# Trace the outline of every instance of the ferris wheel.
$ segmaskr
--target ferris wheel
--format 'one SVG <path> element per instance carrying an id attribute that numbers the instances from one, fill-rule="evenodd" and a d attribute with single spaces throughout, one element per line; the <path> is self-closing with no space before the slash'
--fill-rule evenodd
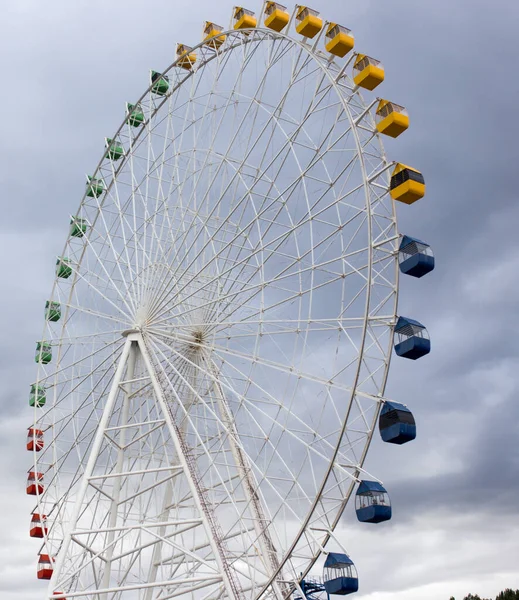
<path id="1" fill-rule="evenodd" d="M 416 426 L 410 409 L 383 396 L 392 352 L 413 360 L 430 352 L 427 330 L 419 321 L 396 314 L 399 272 L 420 278 L 435 267 L 429 245 L 397 231 L 395 200 L 409 204 L 425 196 L 424 178 L 417 169 L 386 159 L 380 136 L 399 137 L 410 120 L 403 106 L 359 93 L 374 90 L 385 78 L 382 64 L 367 55 L 354 53 L 354 36 L 345 26 L 327 21 L 310 7 L 296 6 L 292 13 L 279 3 L 265 2 L 258 13 L 235 6 L 228 28 L 206 21 L 201 44 L 190 46 L 178 43 L 175 63 L 163 71 L 151 71 L 149 87 L 137 101 L 127 105 L 123 124 L 106 140 L 98 166 L 88 176 L 80 206 L 71 217 L 68 239 L 57 261 L 54 287 L 45 307 L 45 328 L 36 350 L 38 372 L 29 397 L 35 413 L 26 444 L 34 457 L 26 492 L 36 498 L 29 535 L 41 539 L 37 574 L 49 583 L 47 598 L 81 598 L 101 600 L 242 599 L 309 597 L 321 591 L 342 595 L 358 590 L 358 578 L 351 557 L 333 533 L 348 502 L 355 494 L 358 520 L 374 524 L 392 517 L 386 488 L 362 468 L 377 424 L 384 442 L 402 444 L 415 438 Z M 325 580 L 312 579 L 312 567 L 324 559 Z"/>

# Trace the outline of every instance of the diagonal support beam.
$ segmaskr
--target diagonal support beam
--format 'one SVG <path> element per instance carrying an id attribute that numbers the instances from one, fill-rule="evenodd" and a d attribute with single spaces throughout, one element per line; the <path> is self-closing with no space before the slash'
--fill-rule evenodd
<path id="1" fill-rule="evenodd" d="M 56 564 L 49 585 L 49 595 L 52 595 L 53 590 L 58 589 L 65 560 L 67 556 L 72 538 L 71 532 L 75 530 L 83 505 L 89 483 L 89 479 L 92 475 L 94 467 L 100 451 L 107 426 L 109 422 L 119 390 L 119 385 L 121 381 L 126 367 L 132 344 L 131 340 L 127 338 L 122 351 L 116 371 L 92 446 L 88 460 L 78 492 L 69 525 L 68 531 L 65 535 L 62 546 L 58 554 Z"/>
<path id="2" fill-rule="evenodd" d="M 217 376 L 216 365 L 211 361 L 208 365 L 214 378 L 214 387 L 222 420 L 228 432 L 228 438 L 232 453 L 249 506 L 253 515 L 255 532 L 258 538 L 265 568 L 267 569 L 269 577 L 280 570 L 280 565 L 278 560 L 277 551 L 268 529 L 268 521 L 256 489 L 257 485 L 247 458 L 239 442 L 239 438 L 234 419 Z M 277 579 L 273 583 L 272 588 L 278 600 L 283 600 L 284 594 Z M 284 589 L 285 594 L 289 591 Z"/>
<path id="3" fill-rule="evenodd" d="M 179 462 L 183 469 L 193 497 L 208 537 L 215 560 L 219 568 L 227 594 L 229 599 L 241 600 L 242 596 L 238 580 L 233 573 L 225 555 L 221 540 L 217 532 L 217 528 L 210 513 L 209 508 L 202 491 L 197 481 L 194 464 L 189 459 L 185 443 L 180 437 L 178 428 L 174 424 L 164 392 L 159 382 L 141 333 L 129 333 L 128 339 L 137 342 L 146 368 L 150 376 L 154 392 L 166 420 Z"/>

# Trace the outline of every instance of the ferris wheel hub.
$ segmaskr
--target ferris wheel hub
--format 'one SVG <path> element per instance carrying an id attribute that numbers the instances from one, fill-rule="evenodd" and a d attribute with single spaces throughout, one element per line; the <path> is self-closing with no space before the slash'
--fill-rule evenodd
<path id="1" fill-rule="evenodd" d="M 121 333 L 122 337 L 127 337 L 131 334 L 134 334 L 142 332 L 140 327 L 136 327 L 136 328 L 126 330 Z"/>

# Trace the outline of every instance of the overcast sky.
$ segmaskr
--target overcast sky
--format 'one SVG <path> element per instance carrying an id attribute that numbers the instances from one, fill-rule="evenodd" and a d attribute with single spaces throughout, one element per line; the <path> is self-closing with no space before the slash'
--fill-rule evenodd
<path id="1" fill-rule="evenodd" d="M 427 198 L 410 207 L 398 207 L 399 231 L 429 241 L 437 256 L 437 271 L 422 280 L 402 278 L 400 312 L 426 323 L 432 338 L 433 354 L 415 363 L 393 360 L 387 396 L 411 405 L 418 422 L 419 439 L 404 447 L 389 447 L 375 440 L 366 467 L 384 481 L 394 504 L 394 520 L 378 527 L 356 525 L 348 508 L 340 533 L 358 568 L 362 600 L 446 600 L 472 592 L 491 597 L 506 586 L 519 588 L 519 405 L 517 323 L 519 252 L 516 239 L 519 222 L 515 159 L 518 145 L 517 104 L 519 100 L 517 37 L 519 5 L 515 0 L 312 0 L 325 17 L 350 27 L 356 35 L 357 49 L 383 60 L 387 72 L 383 95 L 409 108 L 412 126 L 400 139 L 385 144 L 389 157 L 420 168 L 428 184 Z M 184 5 L 176 0 L 3 0 L 0 27 L 3 90 L 1 108 L 0 175 L 3 209 L 0 221 L 0 263 L 3 273 L 1 379 L 2 422 L 0 588 L 2 600 L 36 600 L 45 594 L 45 586 L 35 580 L 37 542 L 27 536 L 32 501 L 24 495 L 25 473 L 31 459 L 23 447 L 31 413 L 28 407 L 28 385 L 36 373 L 32 353 L 42 327 L 42 306 L 52 286 L 54 260 L 65 242 L 69 216 L 79 204 L 86 174 L 97 164 L 104 137 L 114 131 L 123 118 L 125 101 L 138 98 L 146 87 L 149 68 L 161 69 L 172 63 L 176 41 L 196 43 L 204 19 L 227 24 L 233 3 L 207 0 Z"/>

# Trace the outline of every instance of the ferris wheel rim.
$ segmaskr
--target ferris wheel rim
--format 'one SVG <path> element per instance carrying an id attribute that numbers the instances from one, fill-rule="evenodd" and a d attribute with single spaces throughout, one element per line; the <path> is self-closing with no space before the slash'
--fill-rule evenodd
<path id="1" fill-rule="evenodd" d="M 261 597 L 275 578 L 292 553 L 298 541 L 305 532 L 314 510 L 321 496 L 328 478 L 333 468 L 333 463 L 337 455 L 342 437 L 346 429 L 348 422 L 347 418 L 357 391 L 357 387 L 367 334 L 371 296 L 371 281 L 373 265 L 373 253 L 371 225 L 371 208 L 368 190 L 368 175 L 363 162 L 363 153 L 351 113 L 349 109 L 349 103 L 344 98 L 338 87 L 336 80 L 331 75 L 327 66 L 322 63 L 322 58 L 301 42 L 288 35 L 276 33 L 271 30 L 258 28 L 251 31 L 252 35 L 248 40 L 242 35 L 238 37 L 243 40 L 225 51 L 230 51 L 254 40 L 254 36 L 267 33 L 266 37 L 275 39 L 282 38 L 306 51 L 315 61 L 326 75 L 332 84 L 337 97 L 341 100 L 345 112 L 350 120 L 351 132 L 356 135 L 357 155 L 362 164 L 366 205 L 369 217 L 367 221 L 369 232 L 369 271 L 370 282 L 367 286 L 366 301 L 362 339 L 362 346 L 359 350 L 357 372 L 354 386 L 352 386 L 348 405 L 348 412 L 344 418 L 342 430 L 337 442 L 335 454 L 324 477 L 319 493 L 315 498 L 312 508 L 307 514 L 306 521 L 295 538 L 291 548 L 284 552 L 281 565 L 276 573 L 271 578 L 257 598 Z M 108 194 L 127 158 L 126 157 L 114 171 L 114 175 L 98 208 L 98 214 L 103 210 L 104 204 L 108 198 Z M 349 492 L 340 511 L 331 529 L 333 531 L 350 497 L 355 482 L 353 480 Z M 153 115 L 158 113 L 176 88 L 172 88 L 166 97 L 158 102 Z M 370 445 L 374 430 L 373 426 L 363 452 L 360 464 L 362 466 Z M 391 358 L 391 352 L 389 348 L 381 394 L 382 398 Z M 75 270 L 67 305 L 68 310 L 78 275 Z M 196 69 L 192 72 L 188 72 L 179 85 L 180 87 L 196 74 Z M 152 84 L 136 103 L 141 102 L 152 93 Z M 116 139 L 127 123 L 126 117 L 112 139 Z M 93 174 L 94 178 L 99 172 L 105 159 L 104 155 Z M 177 59 L 162 74 L 167 74 L 177 66 Z M 80 266 L 88 247 L 85 243 L 78 266 Z M 134 142 L 145 132 L 145 127 L 141 127 L 137 133 Z M 197 70 L 216 57 L 217 51 L 209 60 L 197 66 Z M 319 556 L 319 552 L 308 567 L 307 573 Z M 399 294 L 395 294 L 394 315 L 396 315 L 396 300 Z M 225 33 L 229 35 L 237 35 L 233 29 Z M 80 205 L 82 207 L 87 198 L 85 193 Z M 203 42 L 193 48 L 197 49 L 204 46 Z M 398 277 L 398 264 L 395 263 L 395 270 Z M 52 298 L 57 282 L 57 277 L 53 289 Z M 398 290 L 398 278 L 394 286 Z M 377 409 L 373 423 L 379 414 Z M 393 204 L 393 217 L 395 212 Z"/>

